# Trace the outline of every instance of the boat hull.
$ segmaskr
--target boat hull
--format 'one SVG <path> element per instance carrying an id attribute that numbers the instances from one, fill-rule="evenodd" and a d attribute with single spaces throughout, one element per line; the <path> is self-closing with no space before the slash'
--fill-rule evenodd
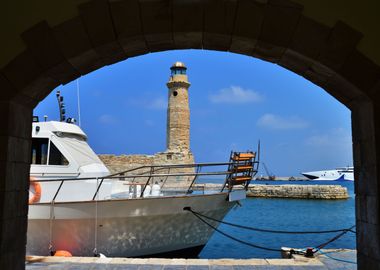
<path id="1" fill-rule="evenodd" d="M 117 200 L 58 203 L 53 205 L 45 203 L 30 205 L 27 240 L 27 254 L 34 255 L 49 255 L 49 245 L 52 244 L 54 250 L 66 250 L 77 256 L 92 256 L 96 253 L 101 253 L 108 257 L 142 257 L 157 254 L 172 254 L 178 251 L 185 250 L 200 251 L 214 232 L 190 212 L 182 210 L 186 207 L 190 207 L 196 211 L 217 219 L 222 219 L 235 203 L 226 201 L 227 193 L 219 193 L 216 194 L 130 199 Z M 55 219 L 50 219 L 51 214 Z M 217 225 L 214 221 L 213 225 Z"/>

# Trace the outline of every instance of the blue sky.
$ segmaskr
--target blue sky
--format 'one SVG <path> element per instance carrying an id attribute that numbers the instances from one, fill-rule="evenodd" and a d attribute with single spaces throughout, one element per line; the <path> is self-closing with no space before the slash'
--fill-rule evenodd
<path id="1" fill-rule="evenodd" d="M 226 161 L 231 150 L 239 150 L 256 149 L 258 140 L 261 140 L 261 159 L 274 174 L 284 176 L 299 176 L 299 172 L 339 167 L 352 164 L 352 148 L 350 111 L 322 89 L 301 77 L 277 65 L 254 58 L 231 53 L 199 50 L 178 50 L 142 55 L 98 70 L 80 78 L 79 83 L 81 106 L 81 127 L 89 137 L 89 142 L 96 153 L 129 154 L 151 154 L 165 150 L 166 136 L 166 125 L 167 83 L 170 73 L 169 67 L 176 61 L 183 61 L 188 68 L 188 74 L 191 85 L 189 92 L 191 119 L 191 147 L 197 162 Z M 77 118 L 77 101 L 76 96 L 77 82 L 75 81 L 58 88 L 64 97 L 68 116 Z M 48 115 L 50 120 L 58 120 L 58 108 L 54 91 L 35 108 L 34 114 L 39 116 Z"/>

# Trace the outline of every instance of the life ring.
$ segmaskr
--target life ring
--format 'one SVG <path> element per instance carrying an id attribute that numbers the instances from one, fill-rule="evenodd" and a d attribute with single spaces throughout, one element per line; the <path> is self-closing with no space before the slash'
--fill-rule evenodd
<path id="1" fill-rule="evenodd" d="M 31 204 L 39 202 L 41 198 L 41 193 L 42 191 L 40 183 L 39 183 L 35 177 L 30 177 L 30 184 L 29 191 L 32 195 L 29 199 L 29 204 Z"/>

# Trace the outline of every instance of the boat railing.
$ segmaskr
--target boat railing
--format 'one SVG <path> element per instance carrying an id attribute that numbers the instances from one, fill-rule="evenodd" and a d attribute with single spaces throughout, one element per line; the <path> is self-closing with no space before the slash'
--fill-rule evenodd
<path id="1" fill-rule="evenodd" d="M 66 182 L 77 181 L 96 181 L 96 189 L 91 199 L 95 201 L 105 181 L 106 180 L 125 181 L 125 185 L 133 186 L 135 187 L 140 184 L 141 192 L 136 193 L 136 197 L 144 197 L 144 193 L 149 184 L 158 184 L 157 178 L 159 180 L 160 190 L 163 190 L 173 188 L 168 185 L 168 179 L 173 178 L 177 179 L 187 177 L 186 185 L 179 185 L 175 183 L 177 189 L 180 189 L 181 193 L 188 194 L 192 193 L 194 190 L 194 184 L 199 177 L 222 176 L 226 177 L 224 184 L 222 182 L 223 190 L 227 185 L 230 192 L 233 185 L 236 184 L 242 184 L 241 182 L 237 183 L 231 181 L 236 174 L 236 160 L 231 159 L 230 162 L 208 163 L 178 164 L 152 165 L 147 165 L 141 166 L 99 177 L 70 178 L 50 179 L 42 179 L 37 181 L 42 182 L 60 182 L 51 202 L 54 203 Z M 239 171 L 239 173 L 243 172 L 246 180 L 251 180 L 257 171 L 259 161 L 250 159 L 243 162 L 251 166 L 246 171 Z M 220 167 L 222 166 L 226 166 L 228 170 L 210 171 L 201 171 L 210 168 Z M 245 181 L 244 184 L 249 182 Z"/>

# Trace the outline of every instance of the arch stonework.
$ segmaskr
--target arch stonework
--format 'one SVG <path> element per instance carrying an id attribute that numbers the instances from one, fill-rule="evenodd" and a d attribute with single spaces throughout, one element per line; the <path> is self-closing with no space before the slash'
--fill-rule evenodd
<path id="1" fill-rule="evenodd" d="M 306 16 L 302 5 L 286 0 L 197 0 L 187 1 L 165 0 L 94 0 L 77 5 L 78 15 L 51 27 L 46 21 L 40 21 L 22 33 L 21 37 L 26 48 L 0 69 L 0 113 L 3 122 L 0 134 L 0 269 L 24 269 L 24 263 L 28 204 L 28 186 L 31 139 L 31 118 L 33 108 L 56 87 L 104 66 L 147 53 L 175 49 L 205 49 L 231 52 L 259 58 L 282 66 L 304 77 L 322 88 L 348 107 L 352 113 L 352 125 L 355 177 L 358 265 L 359 269 L 380 269 L 380 199 L 379 176 L 380 138 L 380 67 L 362 53 L 357 47 L 363 35 L 342 21 L 337 21 L 333 27 L 329 27 Z"/>

